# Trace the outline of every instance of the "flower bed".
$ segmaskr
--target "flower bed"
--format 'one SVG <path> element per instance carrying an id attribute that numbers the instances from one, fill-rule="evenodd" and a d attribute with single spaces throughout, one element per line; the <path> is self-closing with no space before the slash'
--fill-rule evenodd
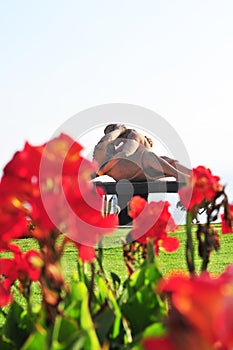
<path id="1" fill-rule="evenodd" d="M 10 252 L 10 257 L 0 257 L 0 304 L 4 322 L 0 332 L 0 349 L 7 349 L 157 349 L 233 349 L 233 323 L 232 319 L 233 295 L 233 268 L 230 264 L 220 276 L 211 276 L 207 271 L 212 251 L 220 248 L 219 235 L 212 223 L 221 217 L 223 234 L 232 233 L 233 205 L 229 204 L 225 189 L 220 182 L 220 178 L 202 165 L 194 169 L 186 186 L 179 190 L 181 204 L 186 210 L 186 244 L 185 253 L 187 264 L 187 271 L 172 274 L 168 277 L 162 276 L 157 263 L 160 249 L 171 253 L 180 246 L 175 234 L 177 227 L 169 211 L 169 203 L 161 201 L 148 203 L 140 197 L 134 196 L 129 205 L 129 214 L 133 220 L 133 226 L 122 245 L 122 256 L 129 276 L 123 284 L 115 272 L 108 278 L 104 269 L 102 240 L 105 235 L 114 234 L 119 219 L 113 214 L 104 216 L 102 212 L 102 192 L 97 192 L 90 180 L 96 165 L 81 156 L 82 147 L 68 136 L 62 134 L 41 146 L 32 146 L 27 143 L 22 151 L 17 152 L 5 167 L 0 186 L 1 203 L 0 208 L 0 252 Z M 61 266 L 61 257 L 67 244 L 73 244 L 77 250 L 77 273 L 70 284 L 66 281 Z M 14 239 L 32 237 L 38 242 L 39 250 L 22 251 Z M 197 228 L 198 252 L 202 260 L 201 271 L 197 271 L 194 258 L 193 222 Z M 31 301 L 31 283 L 37 283 L 41 291 L 42 303 L 35 308 Z M 22 308 L 14 299 L 15 289 L 25 298 L 26 308 Z M 201 224 L 197 222 L 199 212 L 205 210 L 206 222 Z M 88 264 L 91 273 L 85 273 Z"/>

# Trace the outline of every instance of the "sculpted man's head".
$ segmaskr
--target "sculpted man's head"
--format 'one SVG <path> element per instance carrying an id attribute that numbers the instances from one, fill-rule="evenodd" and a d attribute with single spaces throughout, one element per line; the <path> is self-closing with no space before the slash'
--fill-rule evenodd
<path id="1" fill-rule="evenodd" d="M 152 148 L 153 146 L 153 142 L 151 138 L 140 134 L 133 129 L 127 129 L 127 128 L 124 124 L 120 124 L 114 123 L 112 124 L 110 124 L 105 127 L 104 132 L 105 135 L 117 129 L 122 129 L 121 137 L 122 136 L 126 138 L 127 138 L 130 132 L 132 131 L 137 134 L 140 135 L 140 143 L 144 144 L 144 146 L 148 148 Z M 139 139 L 136 140 L 139 141 Z"/>
<path id="2" fill-rule="evenodd" d="M 104 133 L 105 135 L 113 131 L 118 128 L 122 127 L 126 129 L 125 125 L 123 124 L 110 124 L 106 126 L 104 130 Z"/>

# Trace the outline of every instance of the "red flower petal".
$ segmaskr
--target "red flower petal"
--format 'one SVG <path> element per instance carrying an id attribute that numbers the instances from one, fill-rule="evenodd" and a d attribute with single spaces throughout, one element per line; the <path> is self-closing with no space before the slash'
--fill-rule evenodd
<path id="1" fill-rule="evenodd" d="M 168 293 L 170 296 L 171 304 L 186 318 L 188 322 L 204 341 L 210 343 L 210 348 L 214 348 L 213 344 L 219 343 L 222 344 L 222 348 L 230 349 L 233 344 L 233 318 L 232 314 L 233 300 L 232 286 L 233 280 L 233 268 L 231 267 L 217 278 L 213 278 L 207 273 L 203 273 L 199 276 L 194 276 L 176 275 L 172 276 L 167 280 L 163 280 L 159 283 L 158 290 L 164 293 Z"/>
<path id="2" fill-rule="evenodd" d="M 143 340 L 143 350 L 156 350 L 154 349 L 163 350 L 177 350 L 169 338 L 148 338 Z"/>
<path id="3" fill-rule="evenodd" d="M 145 207 L 147 203 L 147 201 L 143 198 L 139 196 L 135 196 L 130 200 L 129 209 L 129 216 L 130 216 L 134 219 L 140 214 Z"/>
<path id="4" fill-rule="evenodd" d="M 221 216 L 221 226 L 222 234 L 226 234 L 233 233 L 233 229 L 232 224 L 230 220 L 226 220 L 225 217 L 225 216 L 223 213 Z"/>
<path id="5" fill-rule="evenodd" d="M 167 237 L 169 236 L 165 237 L 162 241 L 161 239 L 160 249 L 161 247 L 164 251 L 168 252 L 172 252 L 178 249 L 180 244 L 178 239 L 175 237 Z"/>
<path id="6" fill-rule="evenodd" d="M 12 302 L 13 298 L 12 294 L 11 293 L 10 285 L 7 284 L 0 281 L 0 307 L 2 307 L 6 306 Z"/>
<path id="7" fill-rule="evenodd" d="M 184 187 L 180 189 L 178 193 L 179 193 L 182 204 L 189 210 L 192 210 L 195 205 L 201 206 L 203 201 L 204 200 L 211 201 L 217 192 L 221 191 L 223 187 L 219 182 L 220 178 L 217 176 L 212 175 L 211 171 L 203 166 L 199 166 L 192 170 L 191 177 L 189 183 Z"/>
<path id="8" fill-rule="evenodd" d="M 79 256 L 81 260 L 85 262 L 90 262 L 91 264 L 94 260 L 96 256 L 95 249 L 93 247 L 87 246 L 80 244 L 77 245 L 79 252 Z"/>
<path id="9" fill-rule="evenodd" d="M 163 247 L 168 251 L 173 251 L 178 248 L 178 240 L 174 238 L 169 239 L 167 236 L 167 231 L 174 231 L 177 227 L 168 209 L 170 205 L 167 201 L 152 202 L 148 203 L 143 199 L 139 197 L 134 197 L 130 202 L 130 207 L 131 215 L 134 219 L 133 222 L 133 226 L 131 234 L 134 240 L 135 240 L 142 244 L 146 244 L 149 238 L 153 240 L 154 246 L 157 255 L 159 247 Z"/>

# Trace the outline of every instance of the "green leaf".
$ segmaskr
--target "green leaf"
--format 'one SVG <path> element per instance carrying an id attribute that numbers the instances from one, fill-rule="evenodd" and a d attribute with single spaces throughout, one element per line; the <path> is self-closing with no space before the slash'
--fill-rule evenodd
<path id="1" fill-rule="evenodd" d="M 104 304 L 107 298 L 108 298 L 109 290 L 108 286 L 107 285 L 105 280 L 100 276 L 96 276 L 96 285 L 97 289 L 95 294 L 100 305 Z"/>
<path id="2" fill-rule="evenodd" d="M 62 317 L 58 316 L 60 317 L 57 317 L 54 327 L 53 336 L 53 341 L 57 341 L 60 343 L 66 343 L 68 338 L 69 339 L 74 334 L 78 332 L 80 330 L 76 321 L 75 323 L 75 320 Z"/>
<path id="3" fill-rule="evenodd" d="M 27 338 L 34 328 L 32 321 L 27 315 L 22 307 L 15 301 L 11 304 L 5 323 L 3 327 L 3 333 L 6 338 L 10 339 L 17 349 L 20 349 L 22 345 L 23 345 Z"/>
<path id="4" fill-rule="evenodd" d="M 130 277 L 125 284 L 125 290 L 120 300 L 121 310 L 124 316 L 129 323 L 133 336 L 139 335 L 143 332 L 145 328 L 158 321 L 161 321 L 165 313 L 165 305 L 160 298 L 155 292 L 155 287 L 157 283 L 160 279 L 161 275 L 157 267 L 156 262 L 150 263 L 146 262 L 142 267 L 134 272 Z"/>
<path id="5" fill-rule="evenodd" d="M 111 272 L 111 276 L 113 284 L 115 290 L 118 290 L 121 284 L 121 280 L 117 274 L 113 272 Z"/>
<path id="6" fill-rule="evenodd" d="M 16 349 L 13 345 L 11 341 L 8 339 L 4 337 L 0 336 L 0 349 L 3 350 L 12 350 Z"/>
<path id="7" fill-rule="evenodd" d="M 94 320 L 96 327 L 96 331 L 101 345 L 103 345 L 104 342 L 107 338 L 110 330 L 113 326 L 115 319 L 116 318 L 114 312 L 108 306 L 103 310 L 104 311 L 94 318 Z"/>
<path id="8" fill-rule="evenodd" d="M 63 310 L 64 313 L 67 318 L 69 317 L 77 321 L 81 320 L 80 319 L 80 312 L 81 298 L 77 296 L 80 294 L 79 283 L 77 279 L 73 279 L 70 286 L 70 294 L 67 295 L 64 301 Z"/>
<path id="9" fill-rule="evenodd" d="M 144 286 L 149 284 L 153 284 L 154 287 L 161 278 L 162 276 L 160 272 L 157 267 L 157 263 L 150 263 L 146 262 L 143 266 L 135 271 L 128 279 L 125 284 L 126 287 L 129 293 L 129 294 L 133 294 L 137 291 Z"/>
<path id="10" fill-rule="evenodd" d="M 161 320 L 164 314 L 164 310 L 161 306 L 153 290 L 150 285 L 149 285 L 142 288 L 129 298 L 125 304 L 122 304 L 122 313 L 130 323 L 130 326 L 132 330 L 133 335 L 140 333 L 148 326 L 156 321 Z"/>
<path id="11" fill-rule="evenodd" d="M 150 337 L 154 336 L 159 337 L 163 336 L 166 332 L 165 327 L 164 329 L 164 324 L 161 322 L 157 322 L 152 324 L 145 329 L 143 333 L 143 337 Z"/>
<path id="12" fill-rule="evenodd" d="M 21 349 L 22 350 L 49 350 L 47 344 L 47 332 L 42 327 L 40 331 L 37 331 L 31 334 Z"/>
<path id="13" fill-rule="evenodd" d="M 80 328 L 86 332 L 86 340 L 83 348 L 84 350 L 95 349 L 97 350 L 100 349 L 100 345 L 97 337 L 95 329 L 89 310 L 88 304 L 88 300 L 89 294 L 85 284 L 82 282 L 77 283 L 77 287 L 78 285 L 76 298 L 80 303 Z"/>
<path id="14" fill-rule="evenodd" d="M 100 305 L 102 305 L 107 302 L 105 301 L 107 300 L 109 306 L 112 310 L 114 314 L 115 318 L 113 325 L 112 333 L 112 337 L 115 338 L 119 336 L 121 325 L 121 320 L 122 314 L 115 296 L 111 289 L 107 285 L 105 281 L 101 276 L 97 276 L 96 282 L 97 288 L 97 298 L 99 301 Z"/>

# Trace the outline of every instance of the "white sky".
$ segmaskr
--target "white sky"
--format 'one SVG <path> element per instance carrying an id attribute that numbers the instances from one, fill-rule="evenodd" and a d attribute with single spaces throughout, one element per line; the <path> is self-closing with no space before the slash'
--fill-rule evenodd
<path id="1" fill-rule="evenodd" d="M 15 151 L 22 148 L 26 139 L 33 144 L 38 144 L 46 141 L 62 123 L 75 114 L 87 108 L 97 105 L 114 102 L 136 104 L 153 110 L 167 120 L 175 129 L 185 144 L 193 166 L 203 164 L 211 168 L 214 174 L 219 175 L 230 189 L 229 197 L 233 197 L 233 189 L 231 153 L 233 144 L 232 126 L 233 105 L 233 2 L 225 0 L 152 0 L 138 1 L 134 0 L 64 1 L 55 0 L 45 1 L 13 0 L 0 2 L 0 113 L 1 117 L 0 140 L 0 161 L 1 169 L 12 156 Z"/>

